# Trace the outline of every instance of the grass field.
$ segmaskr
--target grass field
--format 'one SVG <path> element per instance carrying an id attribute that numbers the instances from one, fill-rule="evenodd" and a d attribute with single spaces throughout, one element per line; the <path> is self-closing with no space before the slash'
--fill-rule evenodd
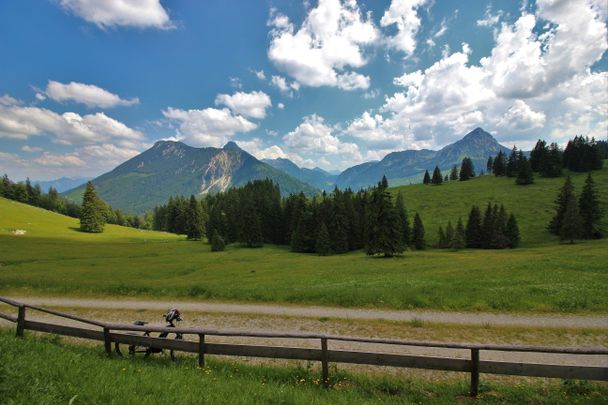
<path id="1" fill-rule="evenodd" d="M 180 403 L 282 404 L 390 404 L 399 403 L 450 404 L 467 401 L 467 375 L 453 373 L 439 381 L 416 379 L 399 379 L 385 375 L 367 376 L 349 374 L 331 369 L 332 380 L 328 389 L 319 386 L 319 371 L 305 366 L 255 366 L 210 359 L 206 368 L 198 369 L 194 357 L 184 357 L 175 365 L 164 356 L 147 359 L 116 358 L 108 359 L 100 347 L 83 347 L 66 344 L 56 337 L 34 337 L 29 334 L 22 340 L 15 338 L 12 332 L 0 331 L 0 396 L 3 404 L 69 404 Z M 488 379 L 481 375 L 480 397 L 474 403 L 486 404 L 523 403 L 546 404 L 602 404 L 608 395 L 608 385 L 585 382 L 518 379 L 504 382 Z"/>
<path id="2" fill-rule="evenodd" d="M 357 307 L 414 308 L 477 311 L 585 312 L 608 313 L 608 240 L 588 241 L 573 244 L 560 244 L 544 229 L 551 215 L 551 203 L 564 179 L 537 179 L 537 184 L 525 187 L 515 186 L 510 179 L 498 179 L 487 176 L 471 181 L 435 186 L 410 186 L 402 188 L 410 211 L 419 210 L 431 236 L 435 227 L 458 215 L 465 217 L 472 202 L 483 206 L 492 195 L 492 201 L 502 202 L 519 217 L 524 243 L 522 248 L 502 251 L 482 250 L 407 252 L 404 257 L 391 259 L 368 258 L 361 252 L 329 257 L 292 253 L 285 247 L 268 246 L 261 249 L 246 249 L 230 245 L 226 252 L 210 253 L 207 243 L 186 241 L 182 236 L 110 226 L 101 234 L 85 234 L 78 231 L 78 221 L 39 209 L 0 199 L 0 293 L 30 294 L 188 297 L 209 299 L 314 304 Z M 593 174 L 601 192 L 603 206 L 608 205 L 608 169 Z M 579 192 L 585 175 L 580 173 L 573 178 Z M 16 229 L 26 230 L 25 235 L 14 235 Z"/>

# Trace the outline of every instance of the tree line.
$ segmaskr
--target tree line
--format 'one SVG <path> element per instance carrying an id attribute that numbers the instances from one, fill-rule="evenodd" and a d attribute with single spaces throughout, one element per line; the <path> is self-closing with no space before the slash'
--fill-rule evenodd
<path id="1" fill-rule="evenodd" d="M 435 166 L 432 177 L 427 169 L 425 171 L 423 178 L 423 184 L 427 184 L 440 185 L 444 182 L 460 180 L 458 181 L 465 181 L 475 177 L 475 171 L 472 159 L 468 157 L 464 157 L 460 166 L 460 172 L 458 169 L 458 165 L 453 165 L 449 175 L 447 173 L 444 177 L 439 167 Z"/>

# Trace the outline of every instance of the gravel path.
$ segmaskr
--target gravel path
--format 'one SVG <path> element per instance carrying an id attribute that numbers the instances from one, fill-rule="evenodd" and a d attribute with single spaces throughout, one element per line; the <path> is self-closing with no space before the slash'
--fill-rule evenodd
<path id="1" fill-rule="evenodd" d="M 608 316 L 543 315 L 531 315 L 453 312 L 402 310 L 356 309 L 331 307 L 227 303 L 209 302 L 198 302 L 183 300 L 121 300 L 114 298 L 106 299 L 55 298 L 37 297 L 10 297 L 14 300 L 40 306 L 118 309 L 124 308 L 133 309 L 157 309 L 163 311 L 176 306 L 182 311 L 246 314 L 257 314 L 316 318 L 322 317 L 361 320 L 417 321 L 454 324 L 512 326 L 548 327 L 589 328 L 608 328 Z"/>

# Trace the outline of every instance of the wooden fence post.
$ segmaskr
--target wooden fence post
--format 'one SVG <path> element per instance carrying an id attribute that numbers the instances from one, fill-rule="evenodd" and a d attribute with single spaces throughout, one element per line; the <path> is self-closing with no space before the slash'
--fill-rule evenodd
<path id="1" fill-rule="evenodd" d="M 204 368 L 205 366 L 205 355 L 204 357 L 205 349 L 205 335 L 203 334 L 199 334 L 198 356 L 198 361 L 199 367 Z"/>
<path id="2" fill-rule="evenodd" d="M 25 305 L 19 305 L 18 310 L 18 314 L 16 332 L 16 336 L 19 337 L 23 337 L 24 333 L 25 325 L 24 326 L 25 320 L 25 315 L 26 309 Z"/>
<path id="3" fill-rule="evenodd" d="M 322 379 L 323 385 L 327 387 L 329 384 L 328 355 L 327 340 L 327 339 L 328 338 L 321 338 L 321 346 L 322 354 L 321 352 L 322 370 Z"/>
<path id="4" fill-rule="evenodd" d="M 471 371 L 470 394 L 471 397 L 477 397 L 478 393 L 479 381 L 479 349 L 471 349 Z"/>
<path id="5" fill-rule="evenodd" d="M 112 353 L 111 344 L 110 332 L 108 328 L 104 327 L 103 329 L 104 341 L 105 350 L 107 354 L 107 355 L 111 357 Z"/>

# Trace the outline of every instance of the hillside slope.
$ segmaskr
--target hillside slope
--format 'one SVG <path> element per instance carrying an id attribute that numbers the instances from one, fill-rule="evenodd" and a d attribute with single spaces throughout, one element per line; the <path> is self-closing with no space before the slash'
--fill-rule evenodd
<path id="1" fill-rule="evenodd" d="M 448 220 L 452 220 L 453 226 L 460 216 L 465 224 L 472 204 L 478 205 L 483 212 L 488 202 L 504 204 L 507 211 L 515 214 L 518 221 L 524 245 L 540 244 L 557 239 L 546 230 L 548 224 L 554 213 L 554 201 L 565 180 L 565 176 L 558 178 L 543 178 L 536 175 L 534 184 L 526 186 L 516 186 L 514 178 L 496 177 L 492 175 L 486 175 L 463 182 L 457 181 L 445 183 L 439 186 L 421 184 L 391 188 L 392 193 L 402 192 L 411 219 L 415 212 L 419 212 L 426 228 L 427 241 L 435 243 L 437 239 L 437 232 L 440 225 L 445 228 Z M 608 161 L 606 161 L 602 170 L 591 172 L 597 188 L 604 211 L 608 216 Z M 577 197 L 580 193 L 587 175 L 586 173 L 571 173 Z M 604 216 L 604 227 L 608 232 L 608 217 Z"/>

